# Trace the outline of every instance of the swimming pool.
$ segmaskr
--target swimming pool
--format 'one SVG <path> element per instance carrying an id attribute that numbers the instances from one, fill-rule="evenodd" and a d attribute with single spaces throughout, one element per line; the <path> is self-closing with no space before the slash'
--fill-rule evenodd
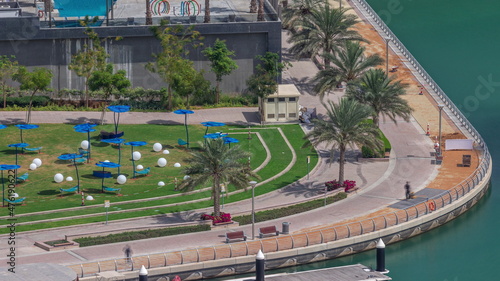
<path id="1" fill-rule="evenodd" d="M 106 15 L 106 1 L 108 1 L 108 6 L 111 10 L 111 4 L 113 0 L 58 0 L 54 0 L 54 8 L 59 10 L 60 17 L 67 17 L 102 16 Z"/>

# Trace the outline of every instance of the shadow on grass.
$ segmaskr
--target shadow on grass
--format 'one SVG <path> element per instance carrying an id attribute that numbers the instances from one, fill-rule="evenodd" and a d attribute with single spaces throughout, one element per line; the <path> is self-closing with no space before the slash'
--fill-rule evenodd
<path id="1" fill-rule="evenodd" d="M 53 195 L 60 194 L 60 191 L 56 190 L 58 191 L 54 190 L 43 190 L 39 192 L 38 191 L 38 195 Z"/>

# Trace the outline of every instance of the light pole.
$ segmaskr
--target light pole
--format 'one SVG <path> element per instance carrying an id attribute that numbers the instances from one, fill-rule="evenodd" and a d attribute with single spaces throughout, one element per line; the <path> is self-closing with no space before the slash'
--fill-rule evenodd
<path id="1" fill-rule="evenodd" d="M 389 43 L 391 39 L 392 38 L 387 37 L 383 38 L 385 39 L 386 45 L 386 75 L 388 75 L 389 61 Z"/>
<path id="2" fill-rule="evenodd" d="M 442 145 L 441 147 L 442 131 L 442 111 L 444 107 L 444 105 L 440 104 L 438 105 L 439 111 L 439 156 L 442 156 L 442 151 L 441 153 Z"/>
<path id="3" fill-rule="evenodd" d="M 255 194 L 254 190 L 257 183 L 256 181 L 250 181 L 249 184 L 251 185 L 252 189 L 252 240 L 256 239 L 255 238 L 255 211 L 254 200 Z"/>

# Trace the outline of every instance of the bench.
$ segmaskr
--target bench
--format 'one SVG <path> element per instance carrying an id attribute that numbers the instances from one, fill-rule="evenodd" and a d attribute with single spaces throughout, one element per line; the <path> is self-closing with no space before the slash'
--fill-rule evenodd
<path id="1" fill-rule="evenodd" d="M 276 228 L 276 226 L 266 226 L 268 227 L 263 227 L 259 228 L 259 238 L 263 238 L 265 234 L 266 235 L 274 235 L 278 236 L 279 235 L 279 231 Z"/>
<path id="2" fill-rule="evenodd" d="M 18 183 L 29 181 L 28 180 L 29 175 L 28 172 L 27 172 L 22 175 L 16 178 Z"/>
<path id="3" fill-rule="evenodd" d="M 41 153 L 41 150 L 43 147 L 30 148 L 27 147 L 23 148 L 23 149 L 28 152 L 33 152 L 38 151 L 36 152 Z"/>
<path id="4" fill-rule="evenodd" d="M 10 204 L 19 204 L 23 203 L 23 202 L 26 198 L 27 197 L 22 197 L 24 198 L 20 198 L 15 200 L 10 200 L 6 198 L 4 198 L 4 201 L 8 202 Z"/>
<path id="5" fill-rule="evenodd" d="M 178 141 L 177 140 L 179 146 L 185 146 L 189 143 L 185 141 L 184 140 L 179 138 Z"/>
<path id="6" fill-rule="evenodd" d="M 150 167 L 149 167 L 145 169 L 140 171 L 135 171 L 134 173 L 134 177 L 136 177 L 138 175 L 143 175 L 148 176 L 150 172 Z"/>
<path id="7" fill-rule="evenodd" d="M 122 189 L 120 188 L 113 188 L 104 186 L 103 189 L 104 191 L 111 192 L 118 192 Z"/>
<path id="8" fill-rule="evenodd" d="M 462 158 L 462 166 L 465 167 L 470 167 L 471 165 L 471 155 L 463 155 Z"/>
<path id="9" fill-rule="evenodd" d="M 235 231 L 233 232 L 227 232 L 226 235 L 226 243 L 228 243 L 231 241 L 229 240 L 243 239 L 243 241 L 246 241 L 247 237 L 244 232 L 245 231 Z"/>
<path id="10" fill-rule="evenodd" d="M 76 192 L 78 190 L 79 186 L 74 186 L 74 187 L 67 189 L 60 188 L 61 193 L 64 192 Z"/>

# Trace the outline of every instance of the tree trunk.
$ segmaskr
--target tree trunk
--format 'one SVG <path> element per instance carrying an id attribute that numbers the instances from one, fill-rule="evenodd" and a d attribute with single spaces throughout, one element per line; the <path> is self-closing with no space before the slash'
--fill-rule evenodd
<path id="1" fill-rule="evenodd" d="M 149 3 L 149 0 L 146 0 L 146 25 L 152 25 L 152 16 L 151 7 Z"/>
<path id="2" fill-rule="evenodd" d="M 170 111 L 171 111 L 173 107 L 173 103 L 172 90 L 170 85 L 169 84 L 167 91 L 168 91 L 167 95 L 168 93 L 167 100 L 167 110 Z"/>
<path id="3" fill-rule="evenodd" d="M 3 107 L 5 110 L 6 106 L 6 102 L 7 94 L 5 85 L 3 83 L 2 87 L 3 99 Z"/>
<path id="4" fill-rule="evenodd" d="M 346 149 L 344 146 L 340 146 L 339 149 L 339 155 L 340 153 L 339 160 L 339 178 L 338 180 L 339 184 L 343 184 L 344 180 L 344 178 L 345 154 Z"/>
<path id="5" fill-rule="evenodd" d="M 88 110 L 89 106 L 89 92 L 88 81 L 87 83 L 88 79 L 89 78 L 86 78 L 85 85 L 85 106 Z"/>
<path id="6" fill-rule="evenodd" d="M 375 113 L 372 118 L 373 119 L 373 123 L 378 129 L 379 127 L 379 117 L 378 113 Z"/>
<path id="7" fill-rule="evenodd" d="M 31 94 L 30 99 L 29 105 L 26 118 L 26 123 L 29 124 L 31 123 L 31 114 L 32 104 L 32 100 L 35 94 L 36 94 L 36 90 Z"/>
<path id="8" fill-rule="evenodd" d="M 264 0 L 259 0 L 258 13 L 257 20 L 260 21 L 264 21 Z"/>
<path id="9" fill-rule="evenodd" d="M 216 178 L 214 178 L 213 197 L 214 195 L 214 216 L 220 216 L 220 179 Z"/>
<path id="10" fill-rule="evenodd" d="M 107 104 L 107 103 L 108 102 L 104 101 L 102 108 L 101 116 L 100 125 L 104 125 L 104 120 Z"/>
<path id="11" fill-rule="evenodd" d="M 210 0 L 205 0 L 205 8 L 204 23 L 210 23 Z"/>
<path id="12" fill-rule="evenodd" d="M 257 0 L 251 0 L 250 5 L 250 13 L 256 13 L 257 11 Z"/>
<path id="13" fill-rule="evenodd" d="M 216 82 L 216 90 L 215 103 L 218 104 L 219 104 L 220 98 L 220 82 L 218 79 Z"/>

